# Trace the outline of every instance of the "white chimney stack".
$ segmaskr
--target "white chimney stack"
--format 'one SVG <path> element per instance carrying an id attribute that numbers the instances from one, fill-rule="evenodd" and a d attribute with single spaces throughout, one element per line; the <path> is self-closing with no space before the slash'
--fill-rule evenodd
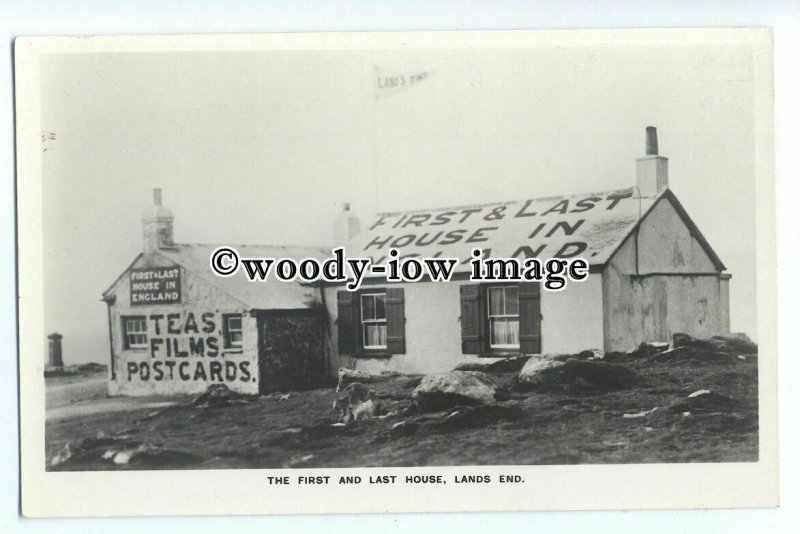
<path id="1" fill-rule="evenodd" d="M 144 240 L 143 247 L 144 254 L 151 254 L 161 248 L 170 248 L 174 247 L 173 236 L 173 224 L 174 218 L 172 212 L 167 208 L 162 206 L 161 191 L 160 187 L 153 189 L 153 205 L 145 210 L 142 215 L 143 233 Z"/>
<path id="2" fill-rule="evenodd" d="M 636 176 L 637 180 L 636 184 L 642 197 L 654 197 L 668 188 L 668 158 L 658 155 L 658 143 L 656 127 L 648 126 L 646 129 L 646 155 L 636 160 Z"/>
<path id="3" fill-rule="evenodd" d="M 334 230 L 335 246 L 340 246 L 345 245 L 351 241 L 355 236 L 359 234 L 361 227 L 359 219 L 350 209 L 350 203 L 344 203 L 342 212 L 337 217 L 334 224 Z"/>

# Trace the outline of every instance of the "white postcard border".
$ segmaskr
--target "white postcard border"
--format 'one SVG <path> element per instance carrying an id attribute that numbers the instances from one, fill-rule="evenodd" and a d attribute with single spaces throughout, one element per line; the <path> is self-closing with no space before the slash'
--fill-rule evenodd
<path id="1" fill-rule="evenodd" d="M 342 513 L 392 512 L 722 508 L 775 506 L 778 502 L 776 288 L 773 84 L 772 79 L 772 33 L 765 29 L 718 29 L 710 30 L 588 30 L 566 31 L 342 33 L 302 34 L 20 38 L 15 41 L 18 169 L 18 201 L 21 477 L 23 514 L 31 517 Z M 39 114 L 39 58 L 44 54 L 162 51 L 411 48 L 605 46 L 686 46 L 740 44 L 752 45 L 756 77 L 755 99 L 757 202 L 759 373 L 759 461 L 755 463 L 582 465 L 568 466 L 493 466 L 408 468 L 86 472 L 45 472 L 43 367 L 40 356 L 45 336 L 43 327 L 41 169 Z M 339 486 L 297 486 L 297 475 L 405 475 L 442 474 L 450 482 L 455 474 L 503 474 L 520 474 L 525 484 L 447 485 Z M 266 476 L 288 475 L 293 483 L 287 486 L 268 486 Z"/>

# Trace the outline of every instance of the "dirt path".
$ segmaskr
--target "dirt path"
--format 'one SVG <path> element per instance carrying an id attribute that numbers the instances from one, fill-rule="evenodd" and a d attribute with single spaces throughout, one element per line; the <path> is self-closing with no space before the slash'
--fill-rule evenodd
<path id="1" fill-rule="evenodd" d="M 86 416 L 96 414 L 127 411 L 141 409 L 153 409 L 171 406 L 175 402 L 149 397 L 144 398 L 126 397 L 107 397 L 107 379 L 104 373 L 100 376 L 94 375 L 83 377 L 65 377 L 65 379 L 49 379 L 46 388 L 46 418 L 47 422 Z"/>
<path id="2" fill-rule="evenodd" d="M 46 403 L 48 410 L 51 408 L 62 407 L 73 403 L 106 396 L 107 392 L 107 384 L 105 376 L 93 376 L 78 380 L 73 377 L 68 377 L 72 380 L 64 381 L 47 380 L 46 385 Z"/>

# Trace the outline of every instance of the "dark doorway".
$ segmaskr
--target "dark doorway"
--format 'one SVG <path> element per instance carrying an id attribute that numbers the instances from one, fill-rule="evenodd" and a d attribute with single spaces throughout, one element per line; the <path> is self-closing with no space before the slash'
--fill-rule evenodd
<path id="1" fill-rule="evenodd" d="M 259 346 L 259 393 L 279 391 L 310 389 L 324 385 L 325 375 L 324 324 L 322 316 L 317 311 L 304 310 L 300 311 L 260 312 L 258 316 Z"/>

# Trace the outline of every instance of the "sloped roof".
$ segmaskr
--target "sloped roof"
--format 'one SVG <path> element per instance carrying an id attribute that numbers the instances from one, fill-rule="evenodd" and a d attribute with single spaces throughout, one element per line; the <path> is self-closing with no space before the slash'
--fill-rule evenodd
<path id="1" fill-rule="evenodd" d="M 544 260 L 553 257 L 583 257 L 594 267 L 604 266 L 659 201 L 669 201 L 720 272 L 726 268 L 670 189 L 654 197 L 638 197 L 633 188 L 611 191 L 424 210 L 379 213 L 347 247 L 347 257 L 371 257 L 374 263 L 384 263 L 390 248 L 397 248 L 402 256 L 414 255 L 424 257 L 458 258 L 462 260 L 456 271 L 468 271 L 472 248 L 481 248 L 492 257 L 537 257 Z M 157 254 L 173 263 L 178 264 L 252 309 L 302 309 L 320 305 L 318 291 L 312 286 L 295 282 L 281 282 L 271 275 L 263 282 L 250 282 L 241 269 L 232 277 L 218 277 L 209 268 L 210 255 L 220 245 L 200 244 L 180 244 L 171 249 L 160 249 Z M 328 258 L 331 248 L 246 245 L 232 245 L 244 258 Z M 141 253 L 103 295 L 108 296 L 128 271 L 138 263 Z"/>
<path id="2" fill-rule="evenodd" d="M 384 262 L 390 248 L 397 248 L 401 256 L 414 255 L 426 257 L 458 258 L 462 260 L 456 271 L 467 271 L 472 248 L 490 249 L 490 257 L 537 257 L 544 260 L 553 257 L 583 257 L 593 266 L 605 265 L 627 237 L 659 200 L 666 197 L 675 205 L 681 216 L 720 269 L 724 267 L 669 189 L 657 196 L 640 198 L 634 188 L 611 191 L 444 208 L 378 214 L 350 244 L 347 250 L 348 256 L 370 257 L 377 263 Z"/>
<path id="3" fill-rule="evenodd" d="M 265 281 L 250 282 L 241 269 L 235 275 L 228 277 L 220 277 L 211 272 L 209 264 L 211 253 L 221 245 L 198 244 L 179 244 L 170 249 L 160 249 L 157 253 L 218 288 L 251 309 L 277 310 L 302 309 L 312 307 L 319 304 L 318 290 L 311 286 L 293 282 L 283 282 L 270 275 Z M 237 249 L 242 258 L 291 258 L 298 259 L 312 257 L 321 259 L 330 254 L 330 249 L 306 247 L 263 246 L 257 245 L 230 245 Z M 116 282 L 103 295 L 107 295 L 116 284 Z"/>

